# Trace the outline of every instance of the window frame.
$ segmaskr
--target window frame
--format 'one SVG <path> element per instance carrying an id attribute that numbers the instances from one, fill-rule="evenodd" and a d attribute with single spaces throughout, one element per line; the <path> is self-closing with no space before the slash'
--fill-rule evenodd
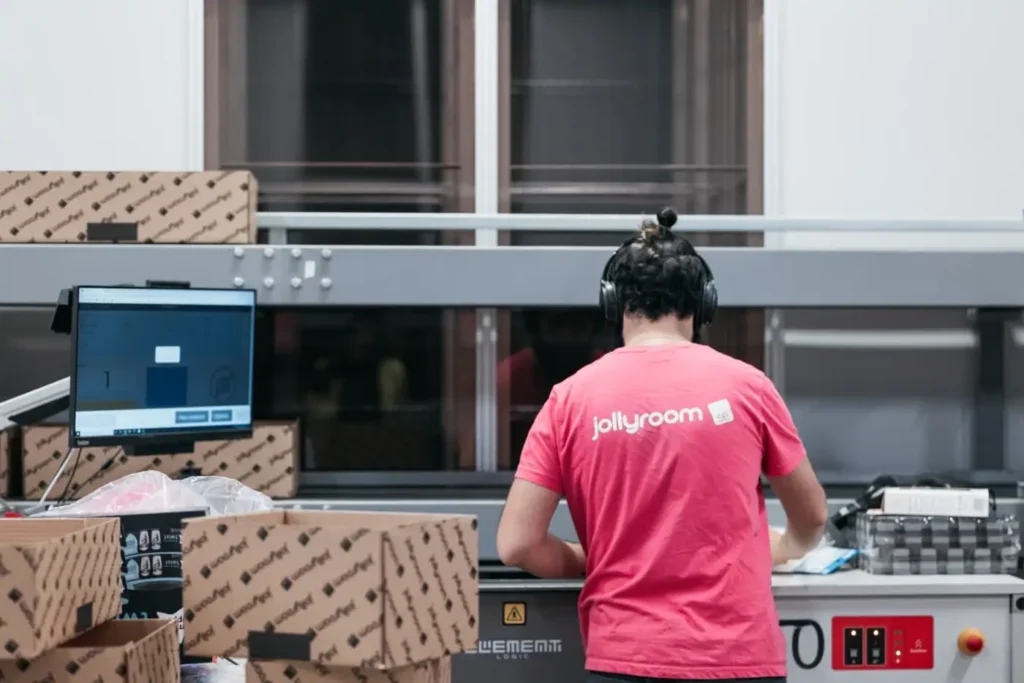
<path id="1" fill-rule="evenodd" d="M 438 0 L 441 12 L 441 73 L 443 98 L 438 126 L 441 137 L 441 161 L 450 191 L 442 197 L 440 209 L 449 213 L 465 213 L 474 211 L 475 135 L 474 107 L 475 73 L 474 36 L 475 0 Z M 244 158 L 247 123 L 247 40 L 246 27 L 248 4 L 246 0 L 204 0 L 205 98 L 205 168 L 221 169 L 225 162 Z M 476 468 L 475 402 L 476 363 L 459 350 L 476 336 L 476 313 L 470 310 L 445 311 L 443 324 L 444 348 L 443 429 L 447 439 L 454 440 L 460 468 Z M 450 246 L 466 246 L 473 244 L 473 235 L 462 231 L 441 231 L 441 243 Z M 272 244 L 291 244 L 287 229 L 260 230 L 261 238 Z M 386 192 L 392 185 L 386 182 L 370 186 L 371 191 Z M 230 140 L 224 137 L 225 130 L 231 130 Z"/>
<path id="2" fill-rule="evenodd" d="M 403 168 L 426 167 L 441 171 L 444 180 L 433 189 L 413 186 L 399 187 L 392 181 L 330 181 L 327 192 L 341 195 L 353 192 L 381 197 L 394 196 L 416 203 L 434 204 L 443 212 L 473 211 L 474 169 L 474 24 L 475 0 L 431 0 L 439 3 L 441 15 L 441 115 L 436 127 L 441 137 L 441 158 L 438 163 L 421 164 L 414 162 L 399 164 Z M 207 169 L 235 168 L 247 156 L 246 143 L 248 124 L 247 93 L 248 72 L 246 31 L 248 0 L 204 0 L 204 121 L 204 162 Z M 339 167 L 370 170 L 391 167 L 396 164 L 369 162 L 335 163 Z M 321 181 L 300 181 L 293 184 L 301 192 L 312 192 L 321 185 Z M 445 244 L 458 243 L 455 237 L 444 236 Z"/>

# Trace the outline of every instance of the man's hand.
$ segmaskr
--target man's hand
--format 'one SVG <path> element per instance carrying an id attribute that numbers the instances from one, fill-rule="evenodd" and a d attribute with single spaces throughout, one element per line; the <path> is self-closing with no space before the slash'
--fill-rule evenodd
<path id="1" fill-rule="evenodd" d="M 778 566 L 792 560 L 800 559 L 804 555 L 798 549 L 794 547 L 787 534 L 778 532 L 776 529 L 769 528 L 772 562 L 772 566 Z"/>

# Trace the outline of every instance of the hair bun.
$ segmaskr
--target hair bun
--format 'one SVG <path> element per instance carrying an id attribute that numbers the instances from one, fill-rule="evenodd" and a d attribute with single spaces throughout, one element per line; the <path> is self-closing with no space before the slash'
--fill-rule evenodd
<path id="1" fill-rule="evenodd" d="M 678 217 L 675 210 L 670 207 L 667 207 L 660 210 L 656 216 L 656 220 L 645 218 L 642 222 L 640 228 L 640 235 L 642 240 L 649 243 L 653 243 L 665 240 L 670 240 L 671 236 L 670 232 L 672 227 L 677 221 Z"/>
<path id="2" fill-rule="evenodd" d="M 665 207 L 658 212 L 657 217 L 658 224 L 668 230 L 670 230 L 677 223 L 678 217 L 676 211 L 670 207 Z"/>

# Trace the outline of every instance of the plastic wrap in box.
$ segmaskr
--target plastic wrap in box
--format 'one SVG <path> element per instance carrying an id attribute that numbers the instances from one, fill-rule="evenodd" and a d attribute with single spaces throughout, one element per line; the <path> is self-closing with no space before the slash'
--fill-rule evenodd
<path id="1" fill-rule="evenodd" d="M 992 517 L 987 519 L 896 516 L 865 514 L 857 519 L 856 535 L 862 569 L 873 574 L 931 575 L 940 574 L 998 574 L 1016 571 L 1021 550 L 1019 521 L 1013 516 Z"/>

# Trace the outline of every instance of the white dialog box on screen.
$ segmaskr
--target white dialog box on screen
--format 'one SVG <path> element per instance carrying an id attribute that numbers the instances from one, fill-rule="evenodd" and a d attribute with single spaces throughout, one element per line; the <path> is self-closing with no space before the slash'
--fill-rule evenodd
<path id="1" fill-rule="evenodd" d="M 180 363 L 181 355 L 181 350 L 179 346 L 157 346 L 155 349 L 155 363 L 160 364 L 175 364 Z"/>

